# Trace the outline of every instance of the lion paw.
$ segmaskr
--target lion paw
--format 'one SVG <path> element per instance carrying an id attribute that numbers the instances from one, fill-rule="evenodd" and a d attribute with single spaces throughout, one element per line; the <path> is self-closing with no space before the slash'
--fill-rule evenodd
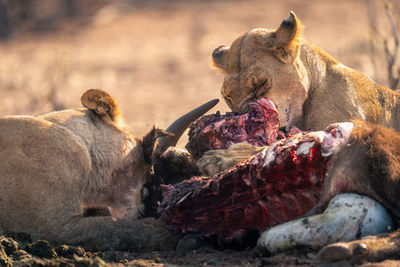
<path id="1" fill-rule="evenodd" d="M 360 263 L 368 261 L 376 262 L 377 261 L 381 261 L 385 259 L 398 259 L 400 251 L 400 231 L 395 231 L 390 233 L 374 236 L 368 236 L 362 239 L 349 242 L 338 242 L 327 246 L 321 249 L 316 256 L 316 260 L 319 262 L 326 262 L 349 261 L 353 263 Z"/>

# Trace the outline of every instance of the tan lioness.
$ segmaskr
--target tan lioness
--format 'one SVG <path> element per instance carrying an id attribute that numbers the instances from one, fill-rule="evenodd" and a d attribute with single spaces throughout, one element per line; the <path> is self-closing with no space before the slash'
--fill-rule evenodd
<path id="1" fill-rule="evenodd" d="M 270 30 L 261 28 L 252 30 L 236 39 L 230 47 L 222 46 L 215 49 L 212 55 L 214 65 L 223 72 L 225 76 L 221 91 L 228 105 L 233 111 L 244 112 L 248 109 L 248 103 L 262 97 L 269 98 L 276 104 L 281 117 L 281 126 L 287 127 L 293 125 L 303 129 L 323 130 L 328 125 L 332 123 L 358 119 L 380 124 L 391 128 L 400 129 L 399 108 L 399 93 L 376 83 L 361 73 L 345 66 L 321 49 L 302 38 L 302 25 L 294 13 L 290 11 L 290 16 L 283 22 L 277 30 Z"/>
<path id="2" fill-rule="evenodd" d="M 208 103 L 183 116 L 181 120 L 175 121 L 167 130 L 177 135 L 169 137 L 164 135 L 159 141 L 160 145 L 155 145 L 158 135 L 166 133 L 154 128 L 142 138 L 136 138 L 128 129 L 122 118 L 117 102 L 107 93 L 98 89 L 91 89 L 83 94 L 81 100 L 84 108 L 70 109 L 37 116 L 14 116 L 0 117 L 0 231 L 16 231 L 27 232 L 35 238 L 41 238 L 73 245 L 80 245 L 88 249 L 145 250 L 152 250 L 173 248 L 176 244 L 176 236 L 163 228 L 164 224 L 153 218 L 139 219 L 143 206 L 142 188 L 144 184 L 152 180 L 151 171 L 153 158 L 169 145 L 175 145 L 179 136 L 190 121 L 195 119 L 212 107 L 217 102 Z M 84 207 L 100 207 L 110 207 L 112 216 L 84 217 Z"/>

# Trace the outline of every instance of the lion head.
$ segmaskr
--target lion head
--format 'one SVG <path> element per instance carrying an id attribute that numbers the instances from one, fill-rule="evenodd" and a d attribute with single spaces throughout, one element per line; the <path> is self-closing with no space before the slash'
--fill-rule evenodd
<path id="1" fill-rule="evenodd" d="M 307 96 L 309 84 L 307 72 L 299 58 L 301 36 L 303 27 L 294 13 L 290 12 L 289 17 L 283 21 L 278 30 L 270 30 L 262 28 L 254 29 L 244 34 L 234 41 L 231 46 L 220 46 L 213 51 L 212 58 L 214 66 L 223 72 L 225 76 L 221 91 L 224 98 L 231 109 L 242 114 L 248 110 L 248 103 L 263 97 L 269 98 L 276 104 L 281 117 L 281 127 L 301 123 L 302 106 Z"/>

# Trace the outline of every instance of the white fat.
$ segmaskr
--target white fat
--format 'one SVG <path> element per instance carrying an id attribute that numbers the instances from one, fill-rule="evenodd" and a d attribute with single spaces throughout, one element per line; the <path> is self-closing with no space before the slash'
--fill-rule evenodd
<path id="1" fill-rule="evenodd" d="M 321 153 L 322 157 L 328 157 L 332 155 L 333 151 L 333 147 L 328 147 L 330 148 L 325 147 L 323 141 L 321 145 L 322 149 Z M 332 134 L 328 133 L 326 133 L 324 140 L 325 141 L 330 140 L 333 144 L 333 138 Z"/>
<path id="2" fill-rule="evenodd" d="M 311 132 L 306 134 L 310 136 L 314 136 L 320 141 L 318 142 L 322 142 L 324 139 L 327 133 L 323 131 L 317 131 L 315 132 Z"/>
<path id="3" fill-rule="evenodd" d="M 177 202 L 177 204 L 179 204 L 185 200 L 192 192 L 190 192 L 188 193 Z"/>
<path id="4" fill-rule="evenodd" d="M 310 154 L 312 146 L 313 148 L 315 144 L 315 142 L 304 142 L 299 145 L 296 151 L 296 156 L 308 156 Z"/>
<path id="5" fill-rule="evenodd" d="M 299 138 L 297 137 L 299 136 L 296 136 L 292 137 L 292 138 L 288 140 L 284 140 L 287 142 L 285 142 L 285 146 L 289 146 L 288 147 L 292 146 L 296 144 Z"/>
<path id="6" fill-rule="evenodd" d="M 312 184 L 316 185 L 318 181 L 318 177 L 315 173 L 311 173 L 313 174 L 310 174 L 310 180 L 312 183 Z"/>
<path id="7" fill-rule="evenodd" d="M 266 153 L 270 146 L 266 146 L 262 151 L 261 154 L 262 152 L 262 157 L 265 157 Z"/>
<path id="8" fill-rule="evenodd" d="M 354 124 L 350 122 L 344 122 L 342 123 L 338 123 L 338 128 L 341 132 L 343 136 L 343 140 L 344 138 L 346 142 L 349 140 L 349 139 L 354 126 Z"/>
<path id="9" fill-rule="evenodd" d="M 325 157 L 332 156 L 330 155 L 335 154 L 343 148 L 345 144 L 349 141 L 352 130 L 354 126 L 354 124 L 350 122 L 343 122 L 341 123 L 337 123 L 329 125 L 326 130 L 325 133 L 324 141 L 322 143 L 322 156 Z M 336 137 L 331 134 L 331 129 L 335 129 L 339 132 L 339 136 Z M 325 142 L 331 145 L 325 147 L 324 142 Z"/>
<path id="10" fill-rule="evenodd" d="M 263 167 L 270 167 L 271 163 L 274 162 L 276 156 L 276 152 L 275 154 L 274 150 L 277 144 L 275 143 L 268 147 L 268 149 L 266 151 L 264 149 L 263 154 L 264 152 L 265 151 L 265 157 L 264 162 L 262 166 Z"/>
<path id="11" fill-rule="evenodd" d="M 296 219 L 291 221 L 271 228 L 263 233 L 258 240 L 258 245 L 264 247 L 269 251 L 273 253 L 288 249 L 293 249 L 296 245 L 305 246 L 316 250 L 334 242 L 342 242 L 354 240 L 361 234 L 361 237 L 369 235 L 374 235 L 390 231 L 393 227 L 393 222 L 390 216 L 383 206 L 371 198 L 351 193 L 346 193 L 335 196 L 330 202 L 327 208 L 322 214 Z"/>
<path id="12" fill-rule="evenodd" d="M 325 132 L 329 132 L 331 129 L 335 129 L 336 128 L 341 134 L 343 139 L 347 142 L 350 137 L 351 133 L 354 127 L 354 124 L 350 122 L 340 122 L 342 123 L 337 123 L 331 124 L 326 128 Z"/>

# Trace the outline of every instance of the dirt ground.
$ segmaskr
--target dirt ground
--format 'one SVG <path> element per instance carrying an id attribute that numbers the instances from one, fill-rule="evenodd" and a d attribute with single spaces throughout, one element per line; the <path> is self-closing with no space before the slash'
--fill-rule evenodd
<path id="1" fill-rule="evenodd" d="M 387 85 L 386 68 L 383 51 L 383 38 L 391 38 L 389 25 L 384 9 L 384 0 L 309 0 L 305 1 L 289 0 L 276 1 L 272 0 L 170 1 L 108 1 L 80 19 L 63 22 L 60 27 L 50 33 L 40 34 L 27 31 L 16 33 L 11 39 L 0 43 L 0 115 L 25 114 L 39 114 L 61 108 L 80 107 L 80 95 L 88 88 L 102 88 L 117 99 L 134 134 L 141 137 L 153 124 L 164 128 L 177 117 L 193 107 L 214 98 L 221 98 L 219 90 L 222 83 L 222 77 L 210 67 L 210 56 L 213 49 L 222 44 L 228 45 L 241 34 L 256 27 L 276 28 L 288 15 L 290 10 L 294 11 L 305 26 L 305 36 L 345 64 L 363 72 L 379 82 Z M 158 266 L 163 264 L 249 266 L 270 265 L 274 266 L 301 265 L 307 266 L 312 265 L 313 252 L 301 250 L 289 252 L 266 258 L 254 258 L 251 249 L 243 252 L 204 250 L 178 257 L 174 253 L 164 254 L 115 253 L 115 261 L 128 262 L 140 258 L 136 266 Z M 400 0 L 392 1 L 394 15 L 400 20 Z M 222 100 L 211 112 L 218 110 L 224 113 L 229 109 Z M 178 146 L 183 147 L 188 140 L 184 135 Z M 368 7 L 374 7 L 370 16 Z"/>
<path id="2" fill-rule="evenodd" d="M 321 267 L 356 266 L 378 266 L 382 267 L 387 266 L 400 266 L 400 261 L 392 260 L 389 259 L 379 263 L 366 262 L 352 263 L 345 261 L 333 263 L 318 263 L 315 259 L 316 252 L 305 248 L 288 251 L 269 256 L 257 256 L 254 250 L 248 249 L 241 252 L 230 250 L 217 250 L 206 247 L 183 254 L 174 251 L 160 252 L 138 253 L 117 251 L 95 252 L 86 251 L 82 248 L 65 245 L 55 245 L 43 240 L 32 240 L 29 235 L 22 233 L 15 233 L 9 232 L 4 235 L 0 235 L 0 266 L 66 266 L 96 267 L 119 266 L 158 267 L 187 266 L 238 266 L 242 267 L 257 266 L 317 266 Z"/>
<path id="3" fill-rule="evenodd" d="M 298 251 L 291 251 L 266 258 L 260 257 L 254 257 L 253 252 L 250 250 L 239 252 L 231 250 L 217 251 L 206 247 L 195 251 L 189 252 L 183 255 L 173 252 L 134 253 L 130 252 L 109 251 L 101 253 L 93 252 L 89 252 L 79 247 L 74 247 L 66 245 L 53 245 L 46 241 L 40 240 L 31 240 L 29 235 L 21 233 L 13 233 L 9 232 L 5 235 L 0 235 L 0 266 L 110 266 L 206 266 L 264 266 L 268 265 L 273 266 L 309 266 L 314 263 L 312 260 L 313 254 L 306 250 Z"/>

